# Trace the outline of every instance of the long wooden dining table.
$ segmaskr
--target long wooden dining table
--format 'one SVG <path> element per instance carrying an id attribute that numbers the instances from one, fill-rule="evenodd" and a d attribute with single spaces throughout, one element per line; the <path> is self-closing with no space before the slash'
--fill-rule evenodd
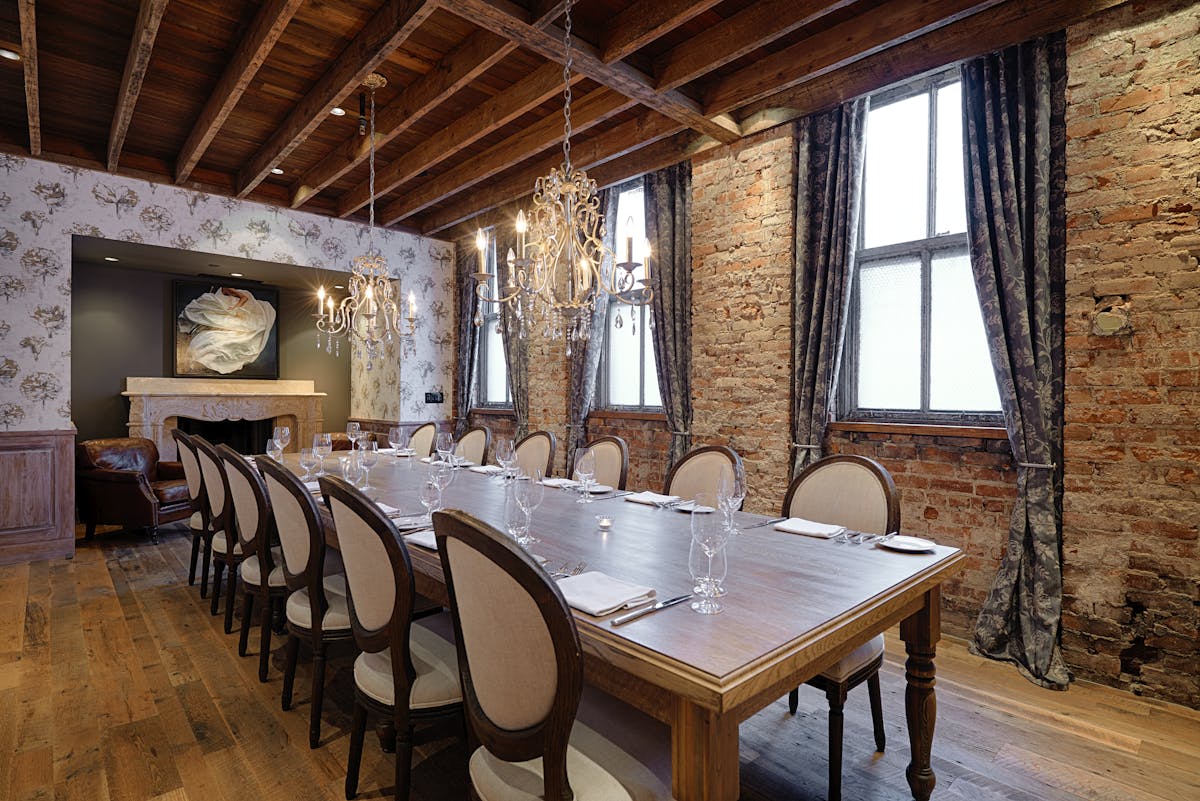
<path id="1" fill-rule="evenodd" d="M 928 800 L 935 783 L 930 754 L 936 714 L 934 657 L 940 634 L 940 585 L 962 566 L 963 553 L 942 545 L 927 553 L 901 553 L 869 545 L 848 544 L 776 532 L 764 516 L 737 512 L 739 532 L 729 546 L 724 611 L 715 615 L 699 615 L 683 603 L 616 628 L 608 620 L 574 612 L 585 656 L 585 680 L 665 723 L 671 730 L 672 791 L 676 801 L 733 801 L 739 797 L 739 724 L 897 622 L 907 651 L 905 707 L 912 758 L 905 773 L 915 800 Z M 603 496 L 583 505 L 574 491 L 546 487 L 544 500 L 533 516 L 534 551 L 552 565 L 586 563 L 586 569 L 655 588 L 660 599 L 691 592 L 693 582 L 689 571 L 690 515 Z M 408 513 L 420 513 L 419 491 L 430 468 L 412 458 L 384 456 L 371 472 L 368 496 Z M 506 486 L 502 480 L 459 468 L 443 495 L 444 508 L 461 509 L 503 531 Z M 448 598 L 437 552 L 413 546 L 409 550 L 419 593 L 445 604 Z M 611 528 L 601 531 L 594 516 L 601 513 L 612 518 Z M 299 473 L 297 457 L 288 454 L 284 463 Z M 337 547 L 332 526 L 326 538 Z"/>

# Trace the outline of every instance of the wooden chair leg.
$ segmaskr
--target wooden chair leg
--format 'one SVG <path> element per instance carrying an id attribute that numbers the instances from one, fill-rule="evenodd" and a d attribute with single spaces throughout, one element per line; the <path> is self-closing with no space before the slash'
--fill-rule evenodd
<path id="1" fill-rule="evenodd" d="M 321 719 L 325 679 L 325 647 L 323 644 L 314 651 L 311 699 L 309 740 L 310 749 L 315 749 L 320 745 Z"/>
<path id="2" fill-rule="evenodd" d="M 147 532 L 149 536 L 151 544 L 155 545 L 159 545 L 158 529 L 157 525 L 147 526 Z"/>
<path id="3" fill-rule="evenodd" d="M 214 558 L 213 573 L 212 594 L 210 608 L 210 613 L 214 616 L 219 613 L 219 603 L 221 591 L 222 578 L 225 567 L 225 561 L 220 558 Z"/>
<path id="4" fill-rule="evenodd" d="M 239 583 L 238 576 L 239 571 L 237 564 L 231 564 L 229 571 L 229 578 L 227 590 L 227 597 L 225 610 L 224 627 L 224 632 L 229 635 L 232 632 L 233 622 L 233 611 L 234 601 Z"/>
<path id="5" fill-rule="evenodd" d="M 877 671 L 868 678 L 868 685 L 873 723 L 874 735 L 877 751 L 882 753 L 885 749 L 886 739 L 884 726 L 879 675 Z"/>
<path id="6" fill-rule="evenodd" d="M 798 687 L 789 692 L 788 701 L 789 711 L 792 715 L 796 714 L 798 707 L 799 688 Z"/>
<path id="7" fill-rule="evenodd" d="M 406 721 L 402 724 L 398 720 L 396 725 L 397 735 L 395 762 L 395 801 L 409 801 L 411 778 L 411 766 L 413 739 L 413 728 Z"/>
<path id="8" fill-rule="evenodd" d="M 269 596 L 263 599 L 260 628 L 259 680 L 261 684 L 267 682 L 271 647 L 272 628 L 271 624 L 272 612 L 272 600 Z"/>
<path id="9" fill-rule="evenodd" d="M 826 693 L 829 703 L 828 737 L 829 741 L 829 756 L 828 801 L 840 801 L 842 769 L 844 709 L 846 690 L 844 684 L 828 688 Z"/>
<path id="10" fill-rule="evenodd" d="M 189 586 L 194 586 L 195 584 L 199 555 L 201 537 L 194 532 L 192 534 L 192 544 L 189 564 L 188 583 Z"/>
<path id="11" fill-rule="evenodd" d="M 353 715 L 345 788 L 345 797 L 349 801 L 355 798 L 357 793 L 358 777 L 366 731 L 367 715 L 367 709 L 360 703 L 356 702 Z"/>
<path id="12" fill-rule="evenodd" d="M 238 649 L 238 655 L 242 657 L 246 656 L 247 651 L 250 622 L 254 604 L 254 594 L 246 591 L 244 594 L 243 611 L 240 630 Z"/>
<path id="13" fill-rule="evenodd" d="M 281 706 L 284 712 L 291 710 L 296 666 L 298 661 L 299 639 L 295 634 L 289 634 L 287 642 L 283 683 L 281 698 Z"/>
<path id="14" fill-rule="evenodd" d="M 212 561 L 212 553 L 211 542 L 208 537 L 203 537 L 202 572 L 201 578 L 200 593 L 201 598 L 206 598 L 208 591 L 209 583 L 210 565 Z"/>

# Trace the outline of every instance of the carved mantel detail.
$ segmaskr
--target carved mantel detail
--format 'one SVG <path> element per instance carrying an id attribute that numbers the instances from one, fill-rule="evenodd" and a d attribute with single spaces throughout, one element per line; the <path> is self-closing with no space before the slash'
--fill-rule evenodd
<path id="1" fill-rule="evenodd" d="M 169 433 L 179 417 L 213 421 L 272 419 L 292 427 L 294 432 L 288 450 L 295 452 L 323 428 L 323 399 L 327 393 L 314 392 L 314 382 L 301 380 L 255 381 L 129 377 L 126 381 L 127 389 L 122 394 L 130 399 L 129 436 L 153 439 L 163 459 L 175 459 L 176 447 Z"/>

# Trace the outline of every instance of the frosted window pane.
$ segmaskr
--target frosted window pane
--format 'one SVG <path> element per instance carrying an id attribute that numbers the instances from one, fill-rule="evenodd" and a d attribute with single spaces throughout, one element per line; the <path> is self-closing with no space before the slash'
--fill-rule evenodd
<path id="1" fill-rule="evenodd" d="M 936 211 L 935 233 L 939 235 L 966 232 L 965 187 L 961 106 L 961 83 L 954 84 L 937 89 Z"/>
<path id="2" fill-rule="evenodd" d="M 920 409 L 921 395 L 921 267 L 919 259 L 905 259 L 865 264 L 859 272 L 860 315 L 859 320 L 858 406 L 871 409 Z"/>
<path id="3" fill-rule="evenodd" d="M 928 94 L 921 94 L 869 111 L 867 124 L 864 189 L 864 246 L 868 248 L 923 239 L 927 236 L 927 200 L 929 176 L 928 151 Z"/>
<path id="4" fill-rule="evenodd" d="M 662 407 L 662 401 L 658 382 L 656 361 L 651 333 L 648 328 L 644 328 L 642 334 L 644 345 L 644 405 L 648 407 Z M 651 316 L 650 309 L 643 309 L 642 313 L 643 321 L 648 322 Z"/>
<path id="5" fill-rule="evenodd" d="M 483 363 L 487 369 L 484 378 L 484 396 L 483 401 L 487 403 L 502 403 L 506 401 L 507 379 L 506 361 L 503 344 L 502 334 L 496 331 L 495 320 L 489 320 L 484 324 L 485 332 L 483 346 L 486 351 Z"/>
<path id="6" fill-rule="evenodd" d="M 608 325 L 608 367 L 607 382 L 608 390 L 608 404 L 618 406 L 637 406 L 640 402 L 640 385 L 639 337 L 632 334 L 633 322 L 639 310 L 631 310 L 623 304 L 614 303 L 609 306 Z M 616 327 L 618 313 L 622 322 L 622 327 Z"/>
<path id="7" fill-rule="evenodd" d="M 932 411 L 1000 411 L 1000 402 L 977 293 L 971 272 L 969 257 L 963 253 L 935 255 L 932 262 L 931 307 L 930 402 Z"/>

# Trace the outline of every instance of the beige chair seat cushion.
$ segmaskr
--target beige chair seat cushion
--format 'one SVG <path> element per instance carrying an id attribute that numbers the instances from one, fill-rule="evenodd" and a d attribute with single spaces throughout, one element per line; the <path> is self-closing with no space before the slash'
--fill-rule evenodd
<path id="1" fill-rule="evenodd" d="M 189 528 L 195 531 L 203 531 L 203 519 L 201 513 L 197 511 L 192 514 L 188 521 Z"/>
<path id="2" fill-rule="evenodd" d="M 410 633 L 410 652 L 416 675 L 410 692 L 409 709 L 428 709 L 461 702 L 462 698 L 455 644 L 434 629 L 446 630 L 450 614 L 444 613 L 412 623 Z M 388 649 L 378 653 L 362 653 L 354 662 L 355 685 L 370 698 L 392 707 L 395 698 L 392 671 L 391 653 Z"/>
<path id="3" fill-rule="evenodd" d="M 346 579 L 344 574 L 324 576 L 323 583 L 324 593 L 328 606 L 322 618 L 321 625 L 323 631 L 346 630 L 351 628 L 348 606 Z M 286 605 L 287 620 L 294 625 L 306 629 L 312 629 L 312 606 L 307 588 L 292 593 L 288 598 Z"/>
<path id="4" fill-rule="evenodd" d="M 262 586 L 261 569 L 257 555 L 252 555 L 241 561 L 241 579 L 246 585 Z M 268 587 L 282 587 L 286 585 L 282 564 L 282 550 L 277 546 L 271 549 L 272 561 L 275 565 L 268 577 Z"/>
<path id="5" fill-rule="evenodd" d="M 212 539 L 212 549 L 214 553 L 224 554 L 227 553 L 227 544 L 226 533 L 222 531 L 214 535 Z M 234 554 L 239 556 L 242 552 L 240 542 L 234 544 Z"/>
<path id="6" fill-rule="evenodd" d="M 884 650 L 884 634 L 879 635 L 853 651 L 829 669 L 821 674 L 824 678 L 836 682 L 844 681 L 862 667 L 882 654 Z"/>

